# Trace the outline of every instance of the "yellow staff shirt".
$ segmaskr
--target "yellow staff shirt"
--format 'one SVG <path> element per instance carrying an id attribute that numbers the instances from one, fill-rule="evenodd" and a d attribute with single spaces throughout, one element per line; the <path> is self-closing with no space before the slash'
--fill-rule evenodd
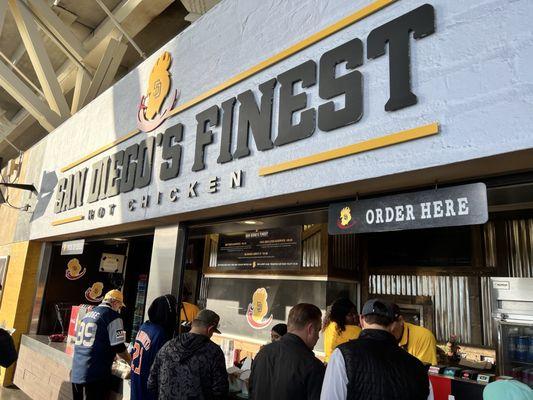
<path id="1" fill-rule="evenodd" d="M 437 365 L 436 339 L 432 332 L 426 328 L 405 322 L 403 335 L 399 344 L 402 347 L 407 350 L 407 352 L 416 357 L 425 364 Z"/>
<path id="2" fill-rule="evenodd" d="M 195 304 L 184 302 L 182 302 L 182 307 L 180 313 L 180 321 L 184 321 L 191 322 L 195 319 L 200 310 L 199 309 Z"/>
<path id="3" fill-rule="evenodd" d="M 346 325 L 345 330 L 340 332 L 337 329 L 337 323 L 333 322 L 330 322 L 324 331 L 324 342 L 325 362 L 328 362 L 331 354 L 336 347 L 351 340 L 356 339 L 359 337 L 361 331 L 360 327 L 353 325 Z"/>

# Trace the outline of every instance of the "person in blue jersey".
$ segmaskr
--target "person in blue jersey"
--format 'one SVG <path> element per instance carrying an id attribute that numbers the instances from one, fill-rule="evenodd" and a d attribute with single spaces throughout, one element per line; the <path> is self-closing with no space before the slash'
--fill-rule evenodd
<path id="1" fill-rule="evenodd" d="M 114 358 L 117 355 L 129 363 L 130 357 L 125 345 L 125 333 L 122 320 L 119 313 L 120 309 L 124 306 L 122 293 L 118 290 L 110 290 L 105 296 L 101 304 L 85 315 L 77 328 L 71 376 L 73 395 L 73 400 L 106 400 L 110 393 L 111 369 Z"/>
<path id="2" fill-rule="evenodd" d="M 169 294 L 155 299 L 150 306 L 148 310 L 148 314 L 149 320 L 142 324 L 136 337 L 131 355 L 131 400 L 154 400 L 157 398 L 147 391 L 147 383 L 151 367 L 159 350 L 168 340 L 172 339 L 177 323 L 177 303 L 175 297 Z"/>

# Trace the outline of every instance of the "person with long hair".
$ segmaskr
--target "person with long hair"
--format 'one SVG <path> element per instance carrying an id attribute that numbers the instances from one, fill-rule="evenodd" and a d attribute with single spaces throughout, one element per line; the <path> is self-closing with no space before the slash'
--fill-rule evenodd
<path id="1" fill-rule="evenodd" d="M 153 301 L 148 310 L 148 314 L 149 320 L 142 324 L 134 342 L 131 358 L 131 400 L 155 400 L 153 394 L 148 391 L 147 386 L 148 379 L 151 367 L 155 359 L 157 353 L 166 342 L 173 338 L 177 322 L 177 303 L 176 298 L 172 295 L 168 294 L 157 298 Z"/>
<path id="2" fill-rule="evenodd" d="M 325 317 L 323 326 L 324 342 L 325 362 L 327 363 L 334 349 L 339 345 L 358 338 L 362 329 L 357 325 L 358 314 L 355 304 L 347 298 L 340 298 L 334 301 Z"/>

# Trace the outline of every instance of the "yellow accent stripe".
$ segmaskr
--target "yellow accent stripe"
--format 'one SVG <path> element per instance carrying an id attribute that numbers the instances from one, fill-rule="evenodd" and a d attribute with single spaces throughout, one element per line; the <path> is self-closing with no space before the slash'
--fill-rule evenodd
<path id="1" fill-rule="evenodd" d="M 427 125 L 387 135 L 335 149 L 300 158 L 274 165 L 260 168 L 259 173 L 260 176 L 266 176 L 331 160 L 372 150 L 437 134 L 439 131 L 439 127 L 438 123 L 433 123 Z"/>
<path id="2" fill-rule="evenodd" d="M 341 30 L 390 5 L 399 0 L 376 0 L 367 6 L 361 9 L 314 34 L 250 68 L 244 71 L 215 87 L 183 104 L 176 107 L 169 113 L 169 117 L 173 116 L 194 106 L 211 97 L 260 72 L 291 56 Z M 138 129 L 106 145 L 101 147 L 80 159 L 62 168 L 60 172 L 65 172 L 117 145 L 141 133 Z"/>
<path id="3" fill-rule="evenodd" d="M 54 226 L 56 226 L 73 222 L 80 221 L 84 219 L 84 216 L 80 215 L 72 217 L 71 217 L 59 220 L 53 221 L 51 225 Z"/>

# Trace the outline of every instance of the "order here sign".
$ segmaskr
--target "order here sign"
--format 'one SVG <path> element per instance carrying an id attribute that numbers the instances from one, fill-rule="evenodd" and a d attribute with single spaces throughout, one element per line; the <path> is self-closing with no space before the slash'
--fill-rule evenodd
<path id="1" fill-rule="evenodd" d="M 329 205 L 328 226 L 328 232 L 333 235 L 372 232 L 378 232 L 443 227 L 482 224 L 488 220 L 488 209 L 486 187 L 484 182 L 444 188 L 382 197 L 357 201 L 337 203 Z"/>

